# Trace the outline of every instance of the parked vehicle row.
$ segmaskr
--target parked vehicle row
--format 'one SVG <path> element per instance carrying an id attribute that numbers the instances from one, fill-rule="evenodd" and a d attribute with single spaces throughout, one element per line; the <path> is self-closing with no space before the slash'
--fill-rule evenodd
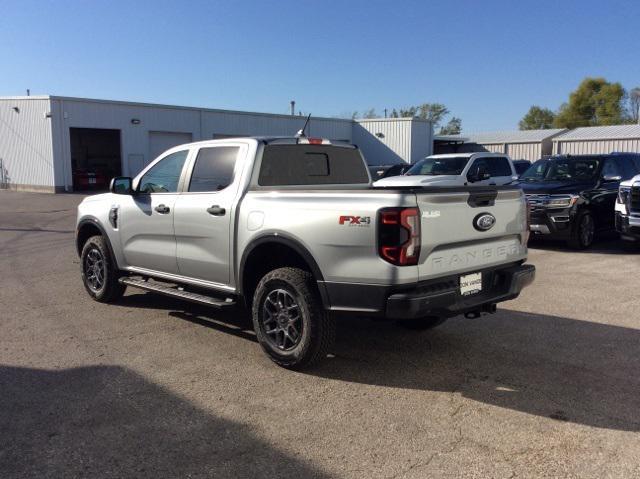
<path id="1" fill-rule="evenodd" d="M 242 305 L 250 311 L 258 342 L 274 362 L 285 367 L 300 368 L 326 358 L 335 333 L 335 312 L 394 319 L 411 328 L 430 328 L 459 313 L 474 317 L 494 312 L 498 303 L 515 298 L 534 279 L 535 267 L 527 263 L 528 218 L 525 197 L 518 185 L 496 185 L 485 177 L 495 157 L 463 156 L 461 172 L 477 159 L 485 164 L 474 169 L 480 185 L 455 183 L 451 186 L 397 185 L 373 187 L 367 166 L 359 150 L 353 145 L 301 136 L 293 138 L 240 138 L 193 143 L 172 148 L 146 167 L 136 178 L 119 177 L 112 180 L 111 192 L 85 198 L 78 207 L 76 243 L 84 286 L 91 297 L 100 302 L 115 302 L 129 286 L 220 308 Z M 508 162 L 503 177 L 514 174 Z M 436 160 L 430 167 L 446 165 Z"/>
<path id="2" fill-rule="evenodd" d="M 384 178 L 374 183 L 376 187 L 410 186 L 497 185 L 512 184 L 517 181 L 524 191 L 528 202 L 531 219 L 530 229 L 534 237 L 566 241 L 571 247 L 581 249 L 590 247 L 597 235 L 617 230 L 623 239 L 629 240 L 639 238 L 640 214 L 634 208 L 636 195 L 640 194 L 631 178 L 640 173 L 640 155 L 633 153 L 615 153 L 603 155 L 557 155 L 539 160 L 532 164 L 525 160 L 512 161 L 507 155 L 482 152 L 478 153 L 433 155 L 419 161 L 404 173 Z"/>
<path id="3" fill-rule="evenodd" d="M 616 229 L 620 234 L 622 239 L 636 242 L 640 242 L 640 174 L 631 179 L 623 182 L 620 185 L 619 192 L 615 207 L 616 211 L 615 216 L 615 221 Z"/>
<path id="4" fill-rule="evenodd" d="M 542 237 L 564 240 L 572 247 L 580 249 L 587 248 L 593 243 L 596 234 L 615 231 L 616 200 L 619 196 L 620 181 L 629 179 L 640 172 L 640 155 L 631 153 L 615 153 L 604 155 L 587 155 L 555 156 L 537 161 L 519 178 L 530 207 L 530 228 L 533 233 Z"/>
<path id="5" fill-rule="evenodd" d="M 517 179 L 517 173 L 508 155 L 500 154 L 479 152 L 477 153 L 461 153 L 434 155 L 428 157 L 417 162 L 401 176 L 388 177 L 375 182 L 374 186 L 381 187 L 412 186 L 416 187 L 455 186 L 465 186 L 471 184 L 478 186 L 507 185 Z"/>

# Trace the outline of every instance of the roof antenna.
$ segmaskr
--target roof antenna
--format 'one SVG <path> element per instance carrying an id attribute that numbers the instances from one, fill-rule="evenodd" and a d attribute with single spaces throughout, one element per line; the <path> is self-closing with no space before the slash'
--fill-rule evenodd
<path id="1" fill-rule="evenodd" d="M 311 114 L 309 114 L 304 124 L 303 128 L 298 131 L 295 136 L 297 138 L 306 137 L 306 135 L 305 131 L 310 120 L 310 118 Z"/>

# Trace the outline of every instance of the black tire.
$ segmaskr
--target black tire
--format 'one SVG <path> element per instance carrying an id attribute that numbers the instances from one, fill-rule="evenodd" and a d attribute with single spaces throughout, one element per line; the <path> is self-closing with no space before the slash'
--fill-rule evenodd
<path id="1" fill-rule="evenodd" d="M 574 222 L 574 224 L 568 244 L 571 248 L 580 250 L 589 248 L 593 243 L 595 235 L 595 223 L 593 217 L 589 211 L 584 210 L 579 212 Z"/>
<path id="2" fill-rule="evenodd" d="M 335 319 L 324 310 L 313 276 L 304 270 L 290 267 L 284 267 L 269 272 L 260 281 L 255 292 L 252 305 L 252 316 L 254 328 L 258 340 L 263 349 L 275 363 L 285 368 L 298 369 L 309 367 L 325 358 L 333 344 L 335 337 Z"/>
<path id="3" fill-rule="evenodd" d="M 115 262 L 111 256 L 105 239 L 99 234 L 88 239 L 83 247 L 81 255 L 81 274 L 84 287 L 90 296 L 95 300 L 99 302 L 108 303 L 116 301 L 121 298 L 125 291 L 126 286 L 118 282 L 121 275 L 116 266 Z"/>
<path id="4" fill-rule="evenodd" d="M 397 320 L 397 324 L 403 328 L 416 331 L 420 331 L 432 329 L 444 323 L 447 318 L 445 318 L 434 316 L 429 317 L 408 319 Z"/>

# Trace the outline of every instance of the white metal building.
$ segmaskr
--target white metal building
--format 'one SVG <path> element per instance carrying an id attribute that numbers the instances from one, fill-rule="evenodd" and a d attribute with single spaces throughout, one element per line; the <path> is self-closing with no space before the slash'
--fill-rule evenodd
<path id="1" fill-rule="evenodd" d="M 513 160 L 526 159 L 524 160 L 534 161 L 546 155 L 552 154 L 553 146 L 553 139 L 567 130 L 565 129 L 547 129 L 541 130 L 505 131 L 469 134 L 467 144 L 475 144 L 487 151 L 508 154 Z"/>
<path id="2" fill-rule="evenodd" d="M 388 118 L 386 119 L 364 119 L 356 120 L 353 127 L 353 142 L 359 146 L 363 151 L 369 162 L 374 165 L 404 162 L 413 163 L 433 153 L 433 128 L 431 122 L 415 118 Z M 380 151 L 372 156 L 366 152 Z"/>
<path id="3" fill-rule="evenodd" d="M 591 127 L 583 127 L 574 129 L 554 138 L 553 141 L 553 154 L 589 154 L 619 152 L 640 152 L 640 125 L 634 124 L 628 125 L 603 126 Z"/>
<path id="4" fill-rule="evenodd" d="M 30 96 L 26 97 L 0 97 L 0 183 L 5 187 L 15 189 L 53 192 L 73 190 L 75 177 L 81 170 L 100 169 L 108 176 L 127 175 L 132 177 L 161 152 L 178 144 L 206 139 L 237 136 L 292 135 L 303 126 L 305 118 L 297 116 L 246 112 L 53 96 Z M 358 143 L 370 164 L 389 164 L 401 161 L 410 162 L 431 153 L 432 123 L 412 119 L 374 120 L 356 120 L 312 117 L 307 131 L 309 135 Z"/>

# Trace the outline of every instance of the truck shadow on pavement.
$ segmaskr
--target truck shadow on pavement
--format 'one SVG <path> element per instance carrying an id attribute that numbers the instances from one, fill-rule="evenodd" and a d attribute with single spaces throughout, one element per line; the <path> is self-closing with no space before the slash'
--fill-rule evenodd
<path id="1" fill-rule="evenodd" d="M 640 330 L 554 316 L 513 311 L 502 309 L 498 313 L 477 319 L 454 317 L 436 329 L 419 332 L 404 330 L 391 321 L 372 321 L 366 318 L 338 317 L 338 334 L 332 357 L 306 374 L 347 382 L 415 390 L 454 392 L 472 400 L 529 414 L 601 428 L 640 432 Z M 237 310 L 221 312 L 152 294 L 137 294 L 123 297 L 123 306 L 165 310 L 171 316 L 256 342 L 247 314 Z"/>
<path id="2" fill-rule="evenodd" d="M 328 477 L 327 475 L 276 449 L 254 435 L 249 427 L 213 415 L 198 408 L 163 388 L 151 383 L 131 370 L 116 366 L 83 367 L 55 371 L 39 369 L 0 366 L 0 475 L 3 479 L 29 477 L 252 477 Z"/>
<path id="3" fill-rule="evenodd" d="M 640 431 L 640 330 L 552 316 L 502 310 L 496 314 L 474 320 L 458 317 L 431 331 L 416 332 L 403 330 L 391 323 L 345 319 L 340 322 L 334 359 L 312 373 L 326 378 L 378 386 L 458 393 L 464 397 L 490 405 L 594 427 L 630 431 Z"/>

